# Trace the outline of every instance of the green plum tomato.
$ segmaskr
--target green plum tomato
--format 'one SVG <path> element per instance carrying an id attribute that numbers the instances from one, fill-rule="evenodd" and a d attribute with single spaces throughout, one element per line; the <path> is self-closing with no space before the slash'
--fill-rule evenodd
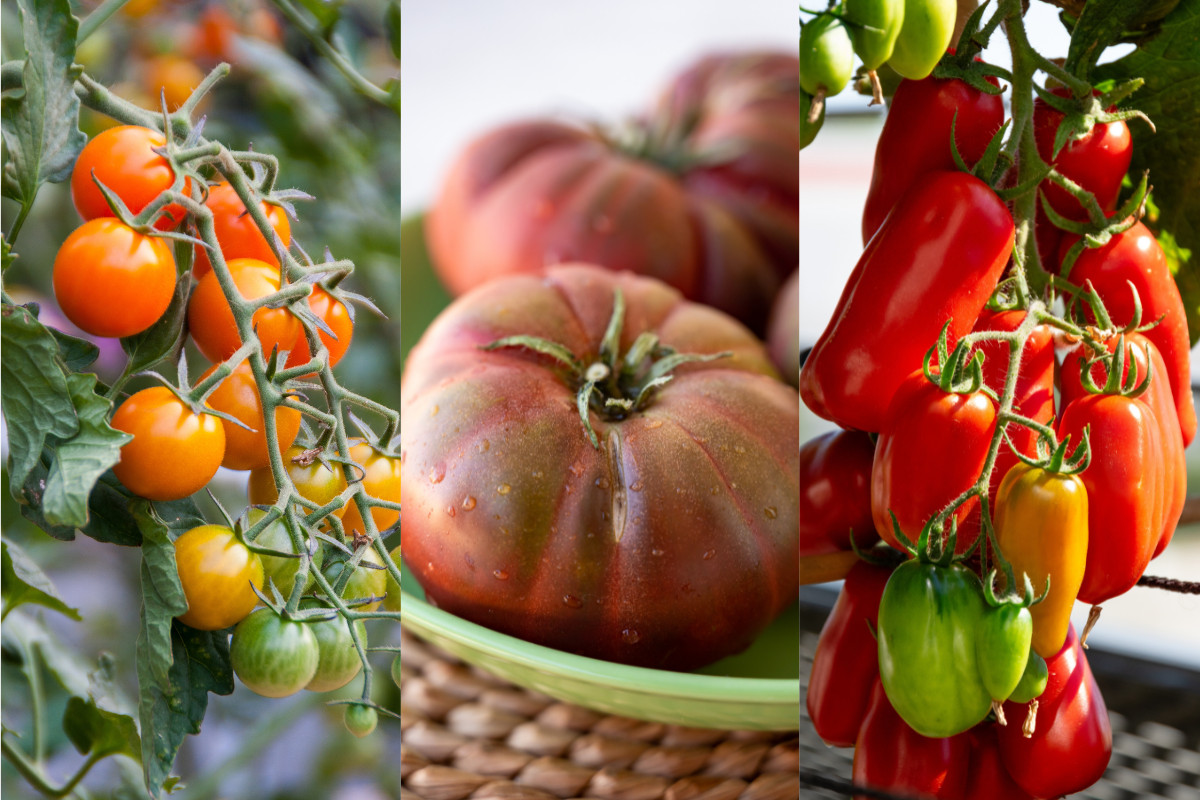
<path id="1" fill-rule="evenodd" d="M 979 625 L 976 643 L 976 651 L 981 679 L 993 699 L 1002 701 L 1008 698 L 1019 684 L 1025 671 L 1032 641 L 1033 619 L 1029 609 L 1012 603 L 1005 603 L 997 607 L 986 610 Z"/>
<path id="2" fill-rule="evenodd" d="M 867 70 L 875 70 L 890 59 L 904 21 L 905 0 L 845 0 L 843 14 L 850 27 L 854 50 Z"/>
<path id="3" fill-rule="evenodd" d="M 838 94 L 845 88 L 853 74 L 854 54 L 853 44 L 846 26 L 839 18 L 831 14 L 822 14 L 803 25 L 799 38 L 799 81 L 802 90 L 815 97 L 825 98 Z"/>
<path id="4" fill-rule="evenodd" d="M 889 65 L 902 76 L 914 80 L 923 79 L 930 74 L 949 46 L 953 34 L 957 10 L 956 0 L 906 0 L 902 27 L 895 42 Z"/>

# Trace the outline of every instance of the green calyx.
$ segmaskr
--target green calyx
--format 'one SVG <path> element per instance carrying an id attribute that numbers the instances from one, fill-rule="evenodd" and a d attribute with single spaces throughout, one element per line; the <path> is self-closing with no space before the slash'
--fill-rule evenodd
<path id="1" fill-rule="evenodd" d="M 1126 375 L 1126 350 L 1124 334 L 1120 334 L 1114 351 L 1111 355 L 1105 354 L 1092 358 L 1084 358 L 1081 364 L 1081 384 L 1090 394 L 1117 395 L 1132 398 L 1140 396 L 1148 389 L 1153 378 L 1153 365 L 1147 348 L 1146 357 L 1146 373 L 1139 384 L 1136 364 L 1133 360 L 1132 350 L 1129 354 L 1129 369 Z M 1107 372 L 1107 378 L 1103 386 L 1097 385 L 1091 375 L 1091 368 L 1098 363 L 1105 363 Z"/>
<path id="2" fill-rule="evenodd" d="M 488 351 L 510 347 L 522 347 L 555 359 L 566 369 L 568 380 L 576 390 L 576 403 L 584 429 L 593 447 L 599 449 L 599 441 L 591 421 L 592 412 L 609 421 L 620 421 L 647 407 L 658 390 L 673 380 L 673 371 L 685 364 L 710 361 L 732 356 L 731 352 L 711 354 L 683 354 L 661 343 L 657 336 L 649 332 L 641 333 L 622 356 L 620 344 L 625 314 L 624 294 L 617 288 L 614 293 L 612 314 L 597 356 L 584 364 L 564 345 L 536 337 L 519 335 L 500 339 L 480 348 Z"/>
<path id="3" fill-rule="evenodd" d="M 984 387 L 982 369 L 984 358 L 982 351 L 975 351 L 968 359 L 969 348 L 964 342 L 960 342 L 951 353 L 948 347 L 949 320 L 943 326 L 936 344 L 927 351 L 923 360 L 922 368 L 926 378 L 947 393 L 971 394 L 982 389 L 992 395 L 992 391 Z M 935 372 L 933 368 L 933 360 L 936 355 L 940 371 Z"/>

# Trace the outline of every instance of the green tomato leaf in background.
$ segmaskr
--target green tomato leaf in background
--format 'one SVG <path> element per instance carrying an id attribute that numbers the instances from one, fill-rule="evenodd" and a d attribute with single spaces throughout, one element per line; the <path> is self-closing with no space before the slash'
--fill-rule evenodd
<path id="1" fill-rule="evenodd" d="M 102 653 L 96 670 L 89 675 L 90 689 L 87 697 L 74 696 L 68 700 L 63 717 L 63 730 L 80 754 L 101 756 L 120 754 L 140 760 L 141 742 L 136 723 L 123 699 L 114 686 L 115 664 L 110 654 Z"/>
<path id="2" fill-rule="evenodd" d="M 402 17 L 400 0 L 391 0 L 385 14 L 385 26 L 388 40 L 392 53 L 397 60 L 401 60 L 401 25 Z"/>
<path id="3" fill-rule="evenodd" d="M 67 440 L 80 429 L 66 378 L 58 362 L 58 342 L 27 308 L 5 304 L 0 319 L 0 348 L 4 352 L 0 364 L 0 395 L 7 427 L 10 452 L 10 478 L 13 489 L 24 488 L 30 472 L 38 462 L 48 435 Z M 20 501 L 29 503 L 29 498 L 15 496 Z"/>
<path id="4" fill-rule="evenodd" d="M 77 125 L 80 103 L 72 85 L 82 68 L 73 66 L 78 23 L 67 0 L 24 0 L 20 3 L 24 44 L 27 54 L 22 71 L 23 91 L 6 94 L 0 102 L 0 126 L 8 158 L 4 164 L 2 185 L 3 193 L 27 206 L 31 204 L 41 183 L 66 181 L 87 138 Z"/>
<path id="5" fill-rule="evenodd" d="M 425 330 L 452 299 L 435 274 L 424 236 L 424 213 L 404 219 L 401 224 L 401 295 L 402 301 L 401 328 L 401 356 L 404 361 Z"/>
<path id="6" fill-rule="evenodd" d="M 173 624 L 174 618 L 188 608 L 177 573 L 173 539 L 192 527 L 203 523 L 203 519 L 186 511 L 183 506 L 166 508 L 177 513 L 164 519 L 158 513 L 160 506 L 137 500 L 132 511 L 142 535 L 142 619 L 136 647 L 142 741 L 141 746 L 144 774 L 150 794 L 156 798 L 175 781 L 170 773 L 184 736 L 198 733 L 206 711 L 208 692 L 225 695 L 234 691 L 226 633 L 194 631 L 181 624 Z"/>
<path id="7" fill-rule="evenodd" d="M 98 380 L 94 374 L 74 373 L 66 377 L 80 427 L 76 434 L 53 448 L 54 457 L 50 467 L 42 502 L 44 516 L 50 524 L 83 528 L 89 521 L 89 499 L 99 478 L 120 460 L 120 448 L 134 437 L 109 426 L 107 417 L 112 403 L 94 392 Z"/>
<path id="8" fill-rule="evenodd" d="M 1200 206 L 1200 99 L 1200 0 L 1183 0 L 1162 22 L 1160 32 L 1143 40 L 1135 51 L 1122 58 L 1096 68 L 1094 79 L 1119 81 L 1143 76 L 1147 83 L 1131 99 L 1129 105 L 1145 112 L 1154 122 L 1158 131 L 1153 134 L 1143 122 L 1131 121 L 1134 151 L 1130 174 L 1137 176 L 1148 168 L 1159 215 L 1146 221 L 1160 239 L 1171 246 L 1167 253 L 1177 262 L 1176 280 L 1185 303 L 1192 344 L 1200 340 L 1200 255 Z"/>
<path id="9" fill-rule="evenodd" d="M 16 544 L 7 540 L 0 540 L 0 594 L 3 598 L 5 617 L 13 608 L 26 603 L 40 605 L 59 612 L 77 621 L 82 620 L 78 610 L 67 605 L 59 596 L 57 590 L 50 579 L 33 560 Z"/>
<path id="10" fill-rule="evenodd" d="M 1135 19 L 1141 14 L 1141 2 L 1130 2 L 1126 0 L 1088 0 L 1074 27 L 1064 69 L 1078 75 L 1078 68 L 1082 63 L 1092 67 L 1105 49 L 1119 40 L 1124 32 L 1131 28 Z"/>

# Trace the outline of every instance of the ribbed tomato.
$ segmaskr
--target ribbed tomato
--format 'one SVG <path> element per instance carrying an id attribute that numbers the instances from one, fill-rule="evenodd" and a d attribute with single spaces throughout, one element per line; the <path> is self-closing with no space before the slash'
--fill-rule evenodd
<path id="1" fill-rule="evenodd" d="M 777 287 L 795 266 L 798 255 L 798 94 L 796 57 L 777 53 L 707 58 L 683 75 L 634 135 L 622 138 L 551 121 L 525 121 L 498 128 L 473 141 L 454 163 L 428 218 L 429 247 L 440 278 L 455 295 L 501 276 L 536 273 L 553 263 L 584 262 L 655 277 L 695 299 L 730 313 L 762 333 Z"/>
<path id="2" fill-rule="evenodd" d="M 571 266 L 490 283 L 459 299 L 430 327 L 409 358 L 402 386 L 403 555 L 434 603 L 451 613 L 527 640 L 609 660 L 673 669 L 692 668 L 745 648 L 778 613 L 795 601 L 798 584 L 799 424 L 796 392 L 779 381 L 763 347 L 745 328 L 717 311 L 689 302 L 660 282 L 592 267 Z M 508 336 L 533 336 L 559 343 L 591 375 L 604 373 L 602 347 L 619 290 L 626 306 L 616 349 L 623 359 L 585 410 L 596 439 L 591 441 L 576 403 L 584 381 L 562 362 L 524 347 L 480 348 Z M 683 365 L 641 405 L 626 409 L 600 400 L 633 401 L 650 368 L 643 358 L 624 364 L 630 347 L 649 345 L 646 333 L 681 353 L 732 355 Z"/>

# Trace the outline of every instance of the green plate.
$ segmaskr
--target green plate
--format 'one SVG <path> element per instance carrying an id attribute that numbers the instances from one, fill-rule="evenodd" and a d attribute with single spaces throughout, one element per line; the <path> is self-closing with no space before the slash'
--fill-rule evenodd
<path id="1" fill-rule="evenodd" d="M 783 614 L 747 650 L 694 673 L 680 673 L 629 666 L 583 657 L 530 643 L 458 618 L 429 604 L 419 584 L 402 564 L 401 619 L 408 629 L 458 657 L 522 687 L 601 712 L 664 723 L 695 727 L 753 730 L 795 730 L 799 723 L 799 631 L 798 604 Z"/>

